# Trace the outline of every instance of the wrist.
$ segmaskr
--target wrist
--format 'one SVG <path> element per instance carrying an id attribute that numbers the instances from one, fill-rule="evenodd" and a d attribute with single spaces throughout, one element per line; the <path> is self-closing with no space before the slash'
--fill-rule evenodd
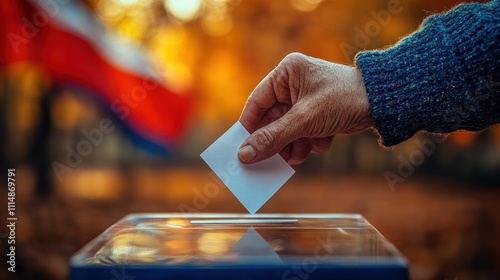
<path id="1" fill-rule="evenodd" d="M 358 123 L 362 130 L 370 128 L 374 126 L 374 122 L 371 111 L 369 99 L 363 78 L 362 73 L 360 69 L 356 67 L 351 68 L 352 74 L 351 72 L 352 81 L 351 81 L 353 88 L 353 93 L 355 96 L 355 100 L 357 108 L 358 114 Z"/>

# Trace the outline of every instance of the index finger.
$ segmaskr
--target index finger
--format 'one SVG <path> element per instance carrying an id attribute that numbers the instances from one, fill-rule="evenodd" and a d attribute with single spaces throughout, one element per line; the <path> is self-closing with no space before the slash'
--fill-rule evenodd
<path id="1" fill-rule="evenodd" d="M 273 85 L 272 85 L 276 69 L 274 69 L 260 82 L 252 92 L 248 98 L 241 114 L 239 120 L 246 129 L 250 132 L 252 132 L 256 130 L 262 118 L 268 109 L 272 107 L 277 101 L 276 94 L 275 94 Z"/>

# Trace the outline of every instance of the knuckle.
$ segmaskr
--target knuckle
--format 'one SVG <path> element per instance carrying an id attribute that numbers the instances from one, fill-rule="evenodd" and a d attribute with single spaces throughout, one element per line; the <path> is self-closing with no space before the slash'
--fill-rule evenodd
<path id="1" fill-rule="evenodd" d="M 268 130 L 267 129 L 263 129 L 259 131 L 258 131 L 255 136 L 256 142 L 258 146 L 262 151 L 266 151 L 266 152 L 275 150 L 276 144 L 276 140 L 272 133 Z"/>
<path id="2" fill-rule="evenodd" d="M 287 55 L 280 64 L 277 68 L 284 76 L 288 77 L 287 82 L 288 80 L 290 90 L 294 89 L 294 90 L 298 91 L 301 87 L 301 85 L 306 85 L 305 80 L 310 76 L 310 72 L 314 64 L 312 58 L 308 56 L 298 52 L 294 52 Z"/>
<path id="3" fill-rule="evenodd" d="M 307 67 L 309 61 L 309 57 L 301 53 L 296 52 L 286 55 L 285 57 L 280 64 L 278 68 L 284 68 L 285 71 L 289 71 L 291 72 L 296 71 L 304 67 Z"/>
<path id="4" fill-rule="evenodd" d="M 307 56 L 301 53 L 297 52 L 293 52 L 289 54 L 284 57 L 283 61 L 288 63 L 293 62 L 295 62 L 305 60 L 307 59 Z"/>

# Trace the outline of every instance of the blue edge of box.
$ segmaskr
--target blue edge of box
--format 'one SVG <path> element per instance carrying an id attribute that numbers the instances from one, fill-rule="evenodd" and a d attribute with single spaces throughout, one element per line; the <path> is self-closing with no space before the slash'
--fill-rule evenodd
<path id="1" fill-rule="evenodd" d="M 398 265 L 394 264 L 388 265 L 316 265 L 313 263 L 308 263 L 303 265 L 283 266 L 275 267 L 271 266 L 267 267 L 236 266 L 224 267 L 219 266 L 215 267 L 190 267 L 168 268 L 156 266 L 117 266 L 101 265 L 78 267 L 71 267 L 70 280 L 102 279 L 131 280 L 190 279 L 202 279 L 206 280 L 217 279 L 239 279 L 237 280 L 256 279 L 309 280 L 332 279 L 339 280 L 343 279 L 354 280 L 409 280 L 408 267 L 404 264 Z"/>

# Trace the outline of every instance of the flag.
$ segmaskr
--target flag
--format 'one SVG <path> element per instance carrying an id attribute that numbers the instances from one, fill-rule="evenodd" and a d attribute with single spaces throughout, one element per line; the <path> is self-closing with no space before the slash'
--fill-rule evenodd
<path id="1" fill-rule="evenodd" d="M 148 60 L 145 51 L 132 43 L 112 34 L 78 1 L 62 0 L 40 0 L 36 1 L 2 0 L 0 4 L 0 68 L 18 62 L 28 61 L 40 64 L 50 76 L 55 85 L 82 88 L 86 92 L 103 102 L 116 119 L 123 123 L 125 128 L 132 133 L 134 138 L 140 142 L 169 149 L 173 149 L 182 137 L 187 125 L 191 105 L 190 94 L 174 92 L 158 81 L 157 69 Z"/>

